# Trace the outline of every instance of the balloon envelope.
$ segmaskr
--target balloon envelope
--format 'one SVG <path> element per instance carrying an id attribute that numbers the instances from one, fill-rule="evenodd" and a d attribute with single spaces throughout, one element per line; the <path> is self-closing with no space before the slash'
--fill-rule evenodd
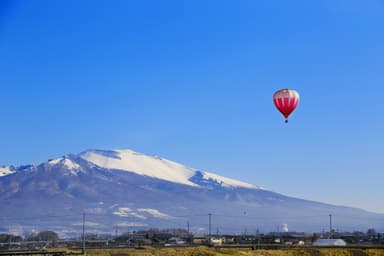
<path id="1" fill-rule="evenodd" d="M 290 89 L 283 89 L 274 93 L 273 97 L 273 101 L 275 105 L 276 108 L 282 113 L 286 120 L 286 122 L 288 122 L 288 118 L 291 113 L 292 113 L 297 106 L 299 102 L 300 98 L 298 92 L 294 90 Z"/>

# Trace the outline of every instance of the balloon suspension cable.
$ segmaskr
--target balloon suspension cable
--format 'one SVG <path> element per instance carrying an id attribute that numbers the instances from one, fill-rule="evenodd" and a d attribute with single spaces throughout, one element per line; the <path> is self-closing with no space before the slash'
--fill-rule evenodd
<path id="1" fill-rule="evenodd" d="M 288 119 L 285 119 L 285 123 L 288 123 Z"/>

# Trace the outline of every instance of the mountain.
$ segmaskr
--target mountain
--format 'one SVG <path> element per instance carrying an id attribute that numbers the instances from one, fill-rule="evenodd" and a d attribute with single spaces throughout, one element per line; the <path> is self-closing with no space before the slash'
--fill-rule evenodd
<path id="1" fill-rule="evenodd" d="M 0 177 L 12 174 L 16 172 L 16 169 L 14 167 L 10 166 L 3 166 L 5 167 L 0 167 Z"/>
<path id="2" fill-rule="evenodd" d="M 252 184 L 228 178 L 212 173 L 193 169 L 172 161 L 156 156 L 149 156 L 129 150 L 89 150 L 76 155 L 72 154 L 48 161 L 37 166 L 31 165 L 19 167 L 0 167 L 0 203 L 2 207 L 0 218 L 0 231 L 21 233 L 33 230 L 51 229 L 63 234 L 77 234 L 82 228 L 82 213 L 86 215 L 86 228 L 88 232 L 113 232 L 115 228 L 125 231 L 142 228 L 185 228 L 189 222 L 192 232 L 207 232 L 208 224 L 208 213 L 212 213 L 212 232 L 228 233 L 264 231 L 275 231 L 286 223 L 291 230 L 302 231 L 315 231 L 328 230 L 329 214 L 333 215 L 334 228 L 345 230 L 365 230 L 369 228 L 384 229 L 384 215 L 349 207 L 332 205 L 285 196 Z"/>

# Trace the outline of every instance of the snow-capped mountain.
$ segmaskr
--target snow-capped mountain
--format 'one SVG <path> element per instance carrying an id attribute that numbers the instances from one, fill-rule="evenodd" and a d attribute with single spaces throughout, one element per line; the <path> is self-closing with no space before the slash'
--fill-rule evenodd
<path id="1" fill-rule="evenodd" d="M 225 233 L 244 231 L 244 226 L 249 230 L 273 231 L 278 225 L 288 224 L 291 229 L 302 231 L 318 231 L 328 228 L 328 215 L 332 213 L 335 226 L 345 230 L 375 228 L 379 230 L 384 228 L 384 216 L 354 208 L 337 206 L 289 197 L 267 190 L 255 185 L 187 167 L 181 164 L 156 156 L 149 156 L 129 150 L 89 150 L 76 155 L 68 155 L 48 161 L 37 166 L 7 167 L 0 168 L 0 203 L 3 207 L 0 216 L 0 231 L 15 231 L 22 232 L 39 229 L 51 229 L 61 233 L 77 232 L 81 228 L 82 212 L 87 214 L 87 230 L 91 232 L 112 232 L 114 227 L 118 227 L 122 230 L 155 227 L 161 228 L 184 227 L 188 221 L 193 232 L 207 232 L 207 213 L 213 213 L 213 229 Z"/>
<path id="2" fill-rule="evenodd" d="M 117 170 L 126 171 L 171 182 L 192 186 L 201 186 L 198 184 L 193 182 L 194 178 L 197 175 L 201 176 L 202 180 L 215 182 L 225 187 L 240 187 L 254 189 L 260 188 L 254 185 L 232 179 L 226 178 L 219 175 L 207 172 L 199 172 L 193 169 L 172 161 L 155 156 L 149 156 L 129 150 L 120 150 L 110 151 L 92 150 L 80 154 L 81 158 L 101 168 L 112 170 Z"/>
<path id="3" fill-rule="evenodd" d="M 0 177 L 5 176 L 12 174 L 16 172 L 15 168 L 14 168 L 10 166 L 3 166 L 5 167 L 0 167 Z"/>

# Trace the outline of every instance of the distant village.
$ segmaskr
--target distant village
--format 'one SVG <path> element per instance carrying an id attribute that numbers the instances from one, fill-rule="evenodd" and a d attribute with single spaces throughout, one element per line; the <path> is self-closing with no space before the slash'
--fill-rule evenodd
<path id="1" fill-rule="evenodd" d="M 73 238 L 61 238 L 53 231 L 47 231 L 35 232 L 24 237 L 5 233 L 0 234 L 0 249 L 43 249 L 59 247 L 74 248 L 96 248 L 119 247 L 135 247 L 146 246 L 161 247 L 184 246 L 227 246 L 250 247 L 253 249 L 266 249 L 281 248 L 299 246 L 330 246 L 328 247 L 341 246 L 363 245 L 370 246 L 384 246 L 384 233 L 380 233 L 373 229 L 369 229 L 365 232 L 358 231 L 350 232 L 339 232 L 332 230 L 332 232 L 311 233 L 295 232 L 279 232 L 247 234 L 246 233 L 234 235 L 204 234 L 192 234 L 184 229 L 150 229 L 117 234 L 113 235 L 109 234 L 101 234 L 85 233 L 85 237 L 81 236 Z"/>

